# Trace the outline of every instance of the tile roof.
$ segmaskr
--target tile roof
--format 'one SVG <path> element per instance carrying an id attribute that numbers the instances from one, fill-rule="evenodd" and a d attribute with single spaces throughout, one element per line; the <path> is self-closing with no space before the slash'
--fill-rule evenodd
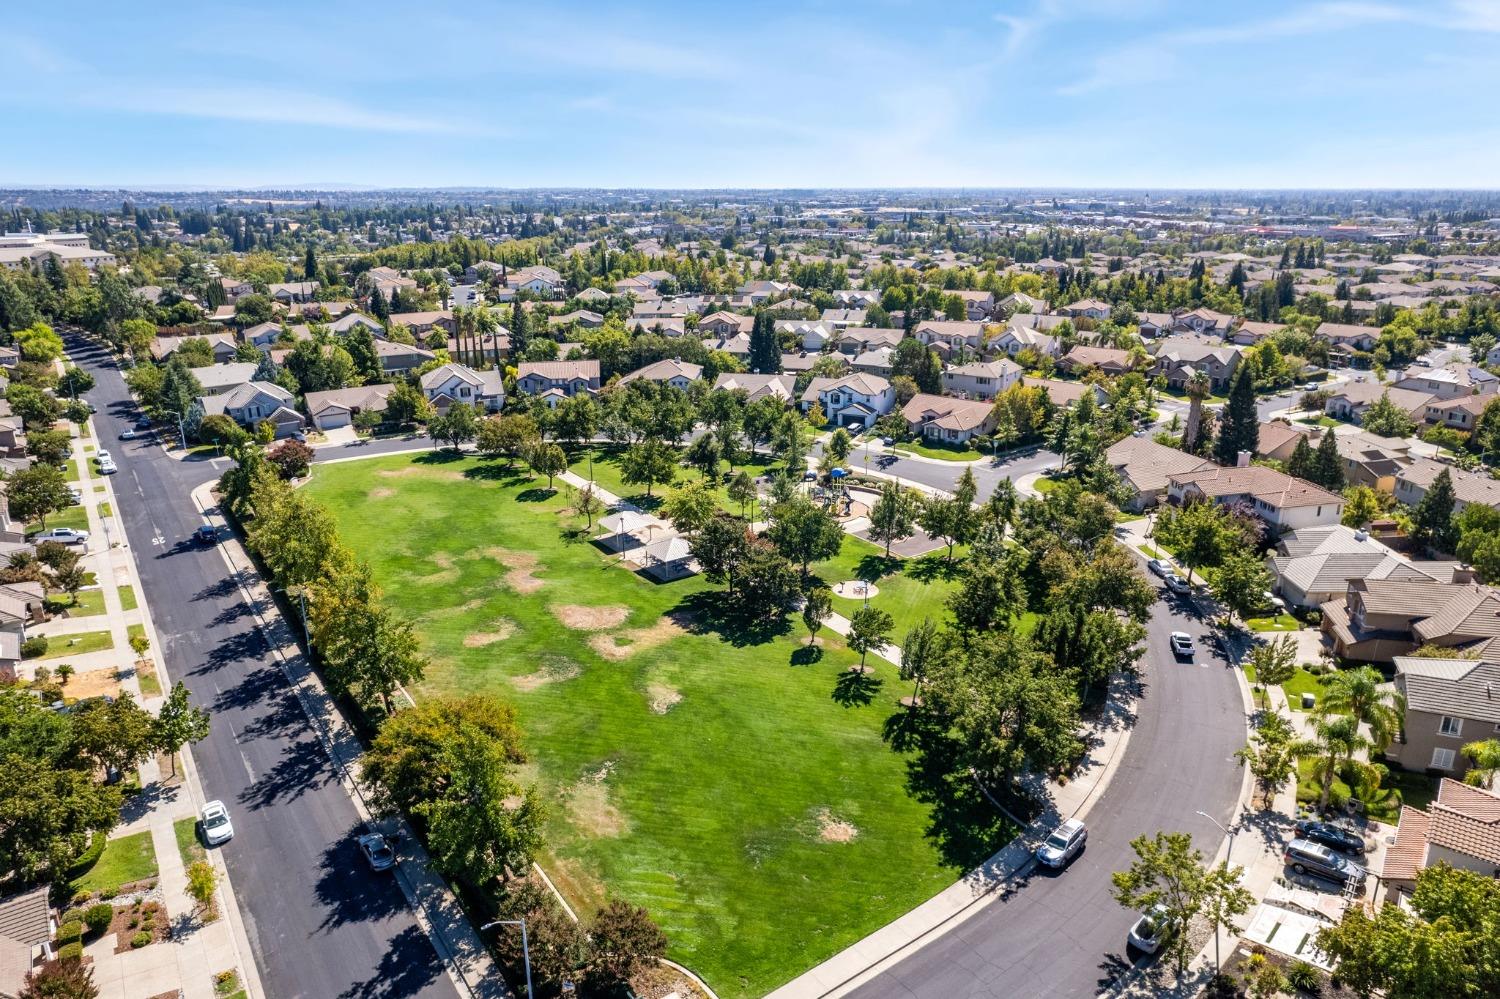
<path id="1" fill-rule="evenodd" d="M 1142 493 L 1155 492 L 1166 488 L 1171 475 L 1214 467 L 1213 463 L 1203 458 L 1157 442 L 1148 437 L 1127 436 L 1109 447 L 1105 454 L 1108 462 Z"/>
<path id="2" fill-rule="evenodd" d="M 1500 795 L 1445 778 L 1440 782 L 1437 800 L 1429 807 L 1430 821 L 1427 837 L 1429 843 L 1500 866 Z"/>
<path id="3" fill-rule="evenodd" d="M 967 400 L 928 394 L 917 394 L 902 409 L 902 416 L 911 424 L 933 425 L 943 429 L 962 431 L 972 430 L 982 425 L 992 412 L 994 404 L 989 401 Z"/>
<path id="4" fill-rule="evenodd" d="M 517 380 L 533 375 L 550 380 L 597 379 L 600 375 L 600 365 L 598 360 L 589 359 L 567 361 L 523 362 L 517 368 Z"/>
<path id="5" fill-rule="evenodd" d="M 1343 498 L 1313 484 L 1268 467 L 1251 465 L 1247 467 L 1211 467 L 1201 471 L 1172 474 L 1172 485 L 1191 486 L 1209 498 L 1248 495 L 1278 509 L 1326 505 L 1344 505 Z"/>
<path id="6" fill-rule="evenodd" d="M 1400 656 L 1395 658 L 1397 688 L 1405 694 L 1409 710 L 1500 724 L 1500 663 L 1491 660 L 1433 659 Z"/>
<path id="7" fill-rule="evenodd" d="M 1403 805 L 1399 819 L 1395 843 L 1387 849 L 1380 877 L 1389 880 L 1413 880 L 1425 864 L 1430 817 L 1428 812 Z"/>
<path id="8" fill-rule="evenodd" d="M 44 886 L 28 892 L 11 896 L 0 902 L 0 935 L 26 945 L 37 945 L 50 939 L 48 888 Z"/>

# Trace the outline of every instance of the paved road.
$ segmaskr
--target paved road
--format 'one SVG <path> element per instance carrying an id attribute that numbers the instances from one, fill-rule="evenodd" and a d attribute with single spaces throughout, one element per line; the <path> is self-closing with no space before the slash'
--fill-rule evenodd
<path id="1" fill-rule="evenodd" d="M 360 823 L 324 749 L 268 650 L 218 551 L 193 545 L 190 534 L 203 522 L 189 495 L 192 488 L 222 471 L 207 461 L 176 461 L 151 444 L 118 440 L 135 415 L 123 378 L 104 352 L 76 335 L 68 339 L 69 354 L 99 382 L 89 395 L 99 409 L 94 421 L 103 445 L 113 452 L 121 471 L 113 480 L 128 540 L 136 552 L 145 599 L 149 601 L 169 674 L 186 684 L 196 703 L 209 707 L 214 718 L 210 736 L 193 749 L 205 794 L 225 800 L 232 812 L 236 837 L 222 848 L 267 994 L 274 999 L 453 997 L 458 994 L 390 875 L 375 876 L 362 865 L 351 839 Z"/>
<path id="2" fill-rule="evenodd" d="M 852 450 L 845 464 L 856 472 L 867 470 L 897 476 L 905 481 L 951 492 L 966 467 L 973 470 L 980 499 L 986 499 L 1001 479 L 1018 479 L 1026 474 L 1056 469 L 1060 456 L 1042 448 L 1015 454 L 997 461 L 987 459 L 973 463 L 949 462 L 908 458 L 889 452 L 877 443 L 873 445 L 861 443 Z M 817 443 L 810 451 L 814 458 L 821 456 L 823 444 Z"/>
<path id="3" fill-rule="evenodd" d="M 1110 896 L 1111 872 L 1127 867 L 1133 856 L 1127 843 L 1135 836 L 1160 830 L 1189 832 L 1210 857 L 1223 837 L 1211 821 L 1195 813 L 1200 809 L 1227 826 L 1241 787 L 1240 767 L 1231 756 L 1245 742 L 1245 718 L 1233 670 L 1209 652 L 1201 638 L 1196 663 L 1176 662 L 1167 645 L 1169 633 L 1176 629 L 1202 636 L 1207 630 L 1188 608 L 1164 592 L 1150 622 L 1144 676 L 1145 690 L 1122 762 L 1103 796 L 1089 814 L 1089 843 L 1083 854 L 1062 874 L 1034 873 L 1021 879 L 1013 892 L 852 993 L 859 999 L 1026 999 L 1030 997 L 1091 996 L 1109 987 L 1135 957 L 1126 953 L 1126 934 L 1136 914 L 1119 907 Z"/>

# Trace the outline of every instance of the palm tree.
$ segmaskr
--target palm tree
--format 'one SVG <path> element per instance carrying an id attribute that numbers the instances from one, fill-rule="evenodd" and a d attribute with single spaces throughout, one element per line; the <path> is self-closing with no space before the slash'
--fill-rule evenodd
<path id="1" fill-rule="evenodd" d="M 1391 686 L 1386 685 L 1380 672 L 1367 666 L 1338 672 L 1331 677 L 1326 685 L 1322 708 L 1323 713 L 1347 712 L 1359 722 L 1369 726 L 1373 747 L 1376 752 L 1383 752 L 1401 730 L 1405 712 L 1405 698 Z"/>
<path id="2" fill-rule="evenodd" d="M 484 361 L 483 341 L 486 336 L 490 339 L 491 347 L 491 359 L 497 371 L 501 369 L 497 334 L 499 327 L 499 323 L 494 313 L 487 308 L 482 307 L 475 310 L 475 326 L 480 339 L 479 345 L 480 363 Z"/>
<path id="3" fill-rule="evenodd" d="M 1471 761 L 1471 766 L 1464 778 L 1465 784 L 1488 789 L 1494 785 L 1496 777 L 1500 775 L 1500 738 L 1491 738 L 1486 740 L 1472 742 L 1462 746 L 1462 754 Z"/>
<path id="4" fill-rule="evenodd" d="M 1193 452 L 1201 420 L 1202 403 L 1211 393 L 1211 382 L 1205 372 L 1195 371 L 1186 382 L 1185 389 L 1190 401 L 1190 409 L 1184 434 L 1183 447 L 1185 451 Z"/>
<path id="5" fill-rule="evenodd" d="M 1294 749 L 1298 759 L 1310 759 L 1314 761 L 1316 776 L 1320 784 L 1319 812 L 1327 810 L 1333 783 L 1345 766 L 1354 762 L 1355 753 L 1369 750 L 1373 744 L 1360 734 L 1358 720 L 1351 715 L 1341 715 L 1317 721 L 1313 739 L 1300 741 Z"/>

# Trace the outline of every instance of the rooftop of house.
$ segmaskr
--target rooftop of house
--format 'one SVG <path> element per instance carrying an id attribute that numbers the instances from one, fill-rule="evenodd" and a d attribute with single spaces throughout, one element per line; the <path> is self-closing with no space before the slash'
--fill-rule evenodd
<path id="1" fill-rule="evenodd" d="M 1213 463 L 1203 458 L 1157 442 L 1146 436 L 1137 437 L 1132 435 L 1124 437 L 1106 450 L 1106 458 L 1110 465 L 1119 471 L 1142 493 L 1155 492 L 1166 489 L 1170 477 L 1174 474 L 1190 472 L 1212 467 Z"/>
<path id="2" fill-rule="evenodd" d="M 517 368 L 517 380 L 533 375 L 549 380 L 562 381 L 598 379 L 600 375 L 600 362 L 594 358 L 576 360 L 525 362 L 520 363 Z"/>
<path id="3" fill-rule="evenodd" d="M 1425 811 L 1403 806 L 1395 842 L 1386 853 L 1381 876 L 1388 880 L 1411 880 L 1431 862 L 1430 848 L 1434 846 L 1500 867 L 1500 794 L 1444 777 L 1440 783 L 1437 797 Z"/>
<path id="4" fill-rule="evenodd" d="M 1500 724 L 1500 663 L 1489 659 L 1445 659 L 1406 657 L 1395 657 L 1396 685 L 1405 695 L 1408 709 L 1429 713 Z"/>
<path id="5" fill-rule="evenodd" d="M 678 376 L 693 380 L 700 378 L 703 370 L 702 366 L 686 362 L 673 358 L 667 358 L 642 367 L 623 376 L 617 384 L 627 384 L 632 381 L 643 379 L 653 381 L 666 381 Z"/>
<path id="6" fill-rule="evenodd" d="M 1184 489 L 1193 489 L 1210 498 L 1246 495 L 1279 509 L 1312 506 L 1334 505 L 1341 507 L 1345 502 L 1343 498 L 1311 483 L 1268 467 L 1254 465 L 1228 468 L 1215 466 L 1198 471 L 1175 473 L 1170 476 L 1171 484 Z"/>
<path id="7" fill-rule="evenodd" d="M 1436 479 L 1444 470 L 1448 470 L 1456 499 L 1466 504 L 1477 504 L 1500 508 L 1500 482 L 1486 476 L 1456 468 L 1425 457 L 1417 457 L 1398 473 L 1398 479 L 1424 489 L 1430 488 Z"/>
<path id="8" fill-rule="evenodd" d="M 910 423 L 932 424 L 944 429 L 959 431 L 969 431 L 981 426 L 993 411 L 993 405 L 990 401 L 960 399 L 946 396 L 927 394 L 917 394 L 903 407 L 902 415 Z"/>

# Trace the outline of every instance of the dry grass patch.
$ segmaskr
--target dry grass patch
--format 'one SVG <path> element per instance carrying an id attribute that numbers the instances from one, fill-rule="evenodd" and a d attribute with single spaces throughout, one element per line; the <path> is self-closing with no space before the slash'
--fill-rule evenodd
<path id="1" fill-rule="evenodd" d="M 480 598 L 475 598 L 456 606 L 432 609 L 418 616 L 422 619 L 438 620 L 450 617 L 459 616 L 479 608 L 486 602 Z"/>
<path id="2" fill-rule="evenodd" d="M 675 688 L 663 683 L 653 682 L 647 685 L 646 693 L 650 710 L 655 714 L 664 715 L 684 699 L 682 694 Z"/>
<path id="3" fill-rule="evenodd" d="M 853 841 L 858 835 L 858 829 L 851 823 L 835 816 L 827 807 L 819 810 L 816 816 L 819 837 L 823 842 L 838 843 L 845 843 Z"/>
<path id="4" fill-rule="evenodd" d="M 493 625 L 494 631 L 471 633 L 465 636 L 462 643 L 465 648 L 481 648 L 507 639 L 515 633 L 515 623 L 511 620 L 502 618 L 497 620 Z"/>
<path id="5" fill-rule="evenodd" d="M 591 607 L 568 604 L 555 604 L 550 607 L 553 614 L 567 627 L 574 630 L 593 631 L 616 627 L 623 623 L 630 615 L 630 608 L 622 605 L 608 605 L 600 607 Z"/>
<path id="6" fill-rule="evenodd" d="M 511 683 L 521 691 L 530 691 L 552 683 L 566 681 L 582 674 L 582 668 L 577 662 L 562 656 L 547 657 L 540 669 L 533 673 L 511 678 Z"/>
<path id="7" fill-rule="evenodd" d="M 386 487 L 378 487 L 367 492 L 367 497 L 372 500 L 379 500 L 392 497 L 396 495 L 396 490 Z"/>
<path id="8" fill-rule="evenodd" d="M 578 829 L 587 835 L 598 837 L 617 837 L 624 833 L 628 824 L 626 817 L 609 801 L 609 792 L 605 782 L 614 766 L 613 761 L 608 761 L 597 771 L 586 775 L 571 788 L 567 796 L 567 808 L 573 823 Z"/>
<path id="9" fill-rule="evenodd" d="M 63 689 L 66 697 L 81 700 L 88 698 L 102 696 L 118 697 L 121 687 L 118 674 L 112 669 L 99 669 L 74 674 Z"/>
<path id="10" fill-rule="evenodd" d="M 613 661 L 623 661 L 638 652 L 654 648 L 688 632 L 682 623 L 675 615 L 667 615 L 648 628 L 631 629 L 616 635 L 595 635 L 590 638 L 589 645 L 603 658 Z"/>
<path id="11" fill-rule="evenodd" d="M 518 594 L 527 594 L 535 592 L 545 585 L 545 580 L 536 577 L 533 572 L 538 563 L 536 556 L 530 553 L 514 551 L 497 546 L 485 549 L 483 554 L 494 559 L 510 570 L 504 577 L 505 584 Z"/>
<path id="12" fill-rule="evenodd" d="M 445 469 L 432 469 L 415 465 L 409 465 L 398 469 L 380 469 L 375 473 L 382 478 L 397 479 L 416 477 L 445 480 L 463 480 L 461 472 Z"/>

